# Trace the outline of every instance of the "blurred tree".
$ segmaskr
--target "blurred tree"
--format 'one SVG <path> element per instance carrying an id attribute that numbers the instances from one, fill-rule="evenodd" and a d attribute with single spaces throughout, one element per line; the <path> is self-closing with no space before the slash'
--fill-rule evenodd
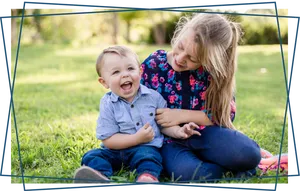
<path id="1" fill-rule="evenodd" d="M 149 16 L 151 19 L 153 24 L 154 39 L 156 44 L 161 45 L 165 44 L 166 40 L 165 38 L 166 34 L 166 19 L 164 17 L 164 12 L 161 11 L 157 12 L 149 11 Z"/>
<path id="2" fill-rule="evenodd" d="M 145 16 L 145 12 L 143 11 L 132 11 L 128 12 L 125 12 L 119 13 L 120 18 L 126 22 L 126 33 L 125 38 L 128 43 L 132 42 L 131 41 L 130 34 L 132 22 L 135 19 L 141 18 Z"/>
<path id="3" fill-rule="evenodd" d="M 45 17 L 38 16 L 34 16 L 33 19 L 33 27 L 34 25 L 36 29 L 36 33 L 33 37 L 32 35 L 33 42 L 35 42 L 40 39 L 41 39 L 42 28 L 41 25 L 42 19 Z M 35 9 L 32 11 L 33 15 L 39 15 L 41 14 L 41 10 L 39 9 Z"/>
<path id="4" fill-rule="evenodd" d="M 12 45 L 16 44 L 17 38 L 17 20 L 16 18 L 12 18 L 11 21 L 11 43 Z M 12 16 L 16 16 L 18 15 L 18 11 L 20 10 L 14 9 L 11 10 L 11 14 Z"/>
<path id="5" fill-rule="evenodd" d="M 115 12 L 113 12 L 113 28 L 112 39 L 112 43 L 114 44 L 118 44 L 118 29 L 119 23 L 118 14 Z"/>

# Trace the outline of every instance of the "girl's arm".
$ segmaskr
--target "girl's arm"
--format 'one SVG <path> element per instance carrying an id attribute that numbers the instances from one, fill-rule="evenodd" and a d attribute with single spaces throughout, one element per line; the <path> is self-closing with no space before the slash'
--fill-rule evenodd
<path id="1" fill-rule="evenodd" d="M 162 128 L 161 131 L 162 133 L 170 137 L 176 138 L 179 139 L 179 138 L 176 133 L 180 128 L 181 127 L 177 125 L 175 126 L 174 126 L 166 128 Z"/>
<path id="2" fill-rule="evenodd" d="M 165 109 L 157 109 L 156 113 L 156 117 L 157 123 L 161 125 L 163 127 L 170 127 L 185 123 L 193 122 L 200 126 L 205 125 L 203 126 L 214 125 L 211 121 L 203 111 L 195 110 L 175 109 L 163 108 Z"/>
<path id="3" fill-rule="evenodd" d="M 203 111 L 195 110 L 180 110 L 182 111 L 181 118 L 181 123 L 188 123 L 192 121 L 198 125 L 206 126 L 211 125 L 213 125 L 212 121 L 209 119 L 207 115 Z"/>

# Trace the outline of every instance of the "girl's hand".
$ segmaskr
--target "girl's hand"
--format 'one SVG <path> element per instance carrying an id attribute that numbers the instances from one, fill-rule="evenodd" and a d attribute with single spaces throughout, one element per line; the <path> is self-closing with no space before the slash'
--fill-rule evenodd
<path id="1" fill-rule="evenodd" d="M 178 109 L 161 108 L 156 110 L 156 115 L 155 120 L 156 118 L 157 123 L 163 127 L 170 127 L 179 125 L 181 123 L 180 120 L 180 112 L 182 112 Z"/>
<path id="2" fill-rule="evenodd" d="M 187 124 L 186 124 L 182 127 L 176 132 L 177 135 L 176 136 L 181 139 L 186 139 L 192 136 L 193 135 L 197 135 L 201 136 L 200 132 L 193 129 L 198 128 L 198 125 L 194 124 L 196 123 L 191 122 Z"/>

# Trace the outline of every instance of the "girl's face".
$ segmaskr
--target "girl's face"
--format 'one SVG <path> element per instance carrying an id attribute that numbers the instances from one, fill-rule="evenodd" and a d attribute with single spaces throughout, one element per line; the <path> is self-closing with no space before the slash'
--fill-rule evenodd
<path id="1" fill-rule="evenodd" d="M 193 30 L 189 29 L 183 33 L 181 37 L 178 41 L 173 47 L 173 49 L 168 60 L 172 67 L 175 71 L 179 72 L 198 69 L 201 65 L 197 60 L 198 60 L 197 54 L 195 51 L 195 47 L 196 45 L 194 41 L 195 34 Z"/>

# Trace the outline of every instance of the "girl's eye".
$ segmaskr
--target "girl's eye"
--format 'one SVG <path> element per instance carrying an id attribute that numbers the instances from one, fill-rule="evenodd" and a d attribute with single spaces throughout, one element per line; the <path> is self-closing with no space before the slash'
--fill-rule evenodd
<path id="1" fill-rule="evenodd" d="M 183 47 L 181 43 L 179 43 L 178 46 L 179 49 L 182 50 L 183 50 Z"/>
<path id="2" fill-rule="evenodd" d="M 196 63 L 197 61 L 193 59 L 190 58 L 191 62 Z"/>

